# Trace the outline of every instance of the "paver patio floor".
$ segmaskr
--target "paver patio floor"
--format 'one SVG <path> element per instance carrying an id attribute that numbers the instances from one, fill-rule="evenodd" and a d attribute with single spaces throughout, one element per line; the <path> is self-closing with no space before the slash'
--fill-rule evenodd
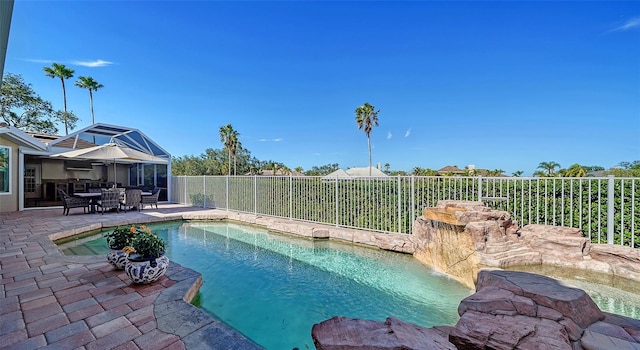
<path id="1" fill-rule="evenodd" d="M 72 209 L 69 216 L 62 216 L 62 209 L 29 210 L 20 212 L 0 213 L 0 348 L 23 349 L 261 349 L 257 345 L 243 337 L 240 333 L 217 321 L 201 310 L 187 303 L 197 292 L 202 282 L 198 273 L 172 262 L 165 276 L 150 285 L 134 285 L 122 270 L 115 270 L 103 256 L 64 256 L 50 239 L 82 232 L 120 225 L 187 219 L 191 217 L 215 219 L 223 219 L 226 212 L 162 203 L 157 210 L 148 208 L 140 212 L 132 211 L 125 213 L 85 214 L 79 209 Z"/>

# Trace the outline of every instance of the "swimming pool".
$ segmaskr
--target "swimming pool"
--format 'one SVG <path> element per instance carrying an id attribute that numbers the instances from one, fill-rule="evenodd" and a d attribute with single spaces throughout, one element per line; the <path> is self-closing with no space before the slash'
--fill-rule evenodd
<path id="1" fill-rule="evenodd" d="M 461 284 L 424 266 L 411 256 L 329 241 L 314 241 L 270 233 L 264 229 L 224 222 L 176 222 L 149 226 L 168 242 L 167 255 L 174 261 L 201 273 L 204 281 L 199 294 L 199 306 L 216 318 L 225 322 L 267 349 L 314 349 L 310 333 L 312 325 L 337 315 L 355 318 L 381 320 L 390 317 L 425 326 L 453 325 L 458 321 L 457 309 L 459 302 L 473 292 Z M 107 252 L 106 243 L 99 235 L 61 245 L 64 254 L 102 254 Z"/>

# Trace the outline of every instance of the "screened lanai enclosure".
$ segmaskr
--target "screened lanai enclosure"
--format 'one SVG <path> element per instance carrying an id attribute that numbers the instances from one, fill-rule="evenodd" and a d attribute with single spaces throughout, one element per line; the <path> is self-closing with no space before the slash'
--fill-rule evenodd
<path id="1" fill-rule="evenodd" d="M 32 134 L 32 136 L 47 145 L 47 151 L 24 150 L 24 167 L 23 180 L 24 208 L 55 206 L 61 205 L 59 189 L 70 195 L 77 193 L 89 192 L 93 188 L 119 187 L 124 188 L 139 188 L 146 191 L 157 187 L 161 189 L 159 200 L 166 201 L 169 194 L 170 154 L 138 129 L 99 123 L 80 130 L 69 135 L 60 137 L 54 135 Z M 121 151 L 115 155 L 114 150 Z"/>

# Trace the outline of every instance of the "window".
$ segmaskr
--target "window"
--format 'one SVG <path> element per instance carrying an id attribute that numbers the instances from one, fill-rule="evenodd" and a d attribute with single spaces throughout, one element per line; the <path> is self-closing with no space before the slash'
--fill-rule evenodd
<path id="1" fill-rule="evenodd" d="M 11 148 L 4 146 L 0 146 L 0 194 L 10 193 L 11 188 L 10 185 L 10 165 L 11 163 L 10 158 L 11 152 Z"/>

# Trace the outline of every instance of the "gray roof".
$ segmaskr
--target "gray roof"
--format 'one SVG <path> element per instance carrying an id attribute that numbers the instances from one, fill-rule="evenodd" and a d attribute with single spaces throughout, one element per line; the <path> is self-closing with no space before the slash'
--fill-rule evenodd
<path id="1" fill-rule="evenodd" d="M 380 170 L 374 167 L 355 167 L 347 170 L 346 173 L 347 174 L 352 177 L 387 177 L 389 176 Z M 368 170 L 371 169 L 371 172 Z"/>
<path id="2" fill-rule="evenodd" d="M 341 169 L 337 169 L 337 170 L 333 172 L 322 177 L 324 179 L 349 179 L 352 177 L 351 176 Z"/>

